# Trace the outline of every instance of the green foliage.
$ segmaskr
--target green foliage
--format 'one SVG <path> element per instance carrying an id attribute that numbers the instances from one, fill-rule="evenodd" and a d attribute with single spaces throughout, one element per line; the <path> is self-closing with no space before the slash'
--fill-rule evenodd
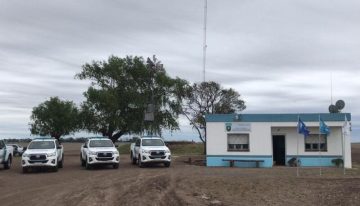
<path id="1" fill-rule="evenodd" d="M 334 164 L 338 167 L 341 167 L 343 164 L 343 160 L 340 158 L 336 158 L 338 159 L 333 159 L 332 162 Z"/>
<path id="2" fill-rule="evenodd" d="M 49 135 L 57 139 L 64 135 L 67 135 L 74 132 L 78 130 L 78 110 L 75 104 L 71 101 L 63 101 L 56 97 L 51 97 L 50 99 L 33 108 L 31 118 L 30 127 L 31 133 L 36 135 L 45 136 Z"/>
<path id="3" fill-rule="evenodd" d="M 181 111 L 181 95 L 178 94 L 187 83 L 186 81 L 178 78 L 174 79 L 168 76 L 160 61 L 155 58 L 151 59 L 147 58 L 146 64 L 142 57 L 131 57 L 121 58 L 111 55 L 107 61 L 94 61 L 90 64 L 85 64 L 81 73 L 76 75 L 77 78 L 91 80 L 91 85 L 84 94 L 86 100 L 81 106 L 81 118 L 83 123 L 82 127 L 90 132 L 99 133 L 115 141 L 124 134 L 129 133 L 134 133 L 149 132 L 155 134 L 161 134 L 162 129 L 176 130 L 178 127 L 177 117 Z M 144 121 L 144 116 L 149 104 L 154 105 L 153 110 L 155 114 L 154 121 L 150 122 Z"/>
<path id="4" fill-rule="evenodd" d="M 198 132 L 200 138 L 205 144 L 206 136 L 204 132 L 206 127 L 205 116 L 207 114 L 225 114 L 239 112 L 246 108 L 245 103 L 240 97 L 240 94 L 236 91 L 232 89 L 225 89 L 221 87 L 218 83 L 210 81 L 211 82 L 203 82 L 199 84 L 195 83 L 185 89 L 183 94 L 185 99 L 183 107 L 183 114 L 187 117 L 191 124 Z"/>

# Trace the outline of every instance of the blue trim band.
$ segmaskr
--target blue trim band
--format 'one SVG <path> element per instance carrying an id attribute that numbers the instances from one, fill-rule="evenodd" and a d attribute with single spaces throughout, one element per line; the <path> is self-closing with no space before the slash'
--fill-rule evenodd
<path id="1" fill-rule="evenodd" d="M 328 113 L 324 113 L 318 114 L 314 113 L 307 113 L 303 114 L 206 114 L 206 122 L 297 122 L 299 116 L 303 122 L 319 122 L 319 115 L 323 121 L 345 121 L 345 114 L 348 121 L 351 121 L 351 113 L 333 113 L 335 114 Z"/>
<path id="2" fill-rule="evenodd" d="M 272 156 L 258 156 L 256 155 L 250 156 L 224 155 L 207 155 L 206 159 L 207 163 L 207 166 L 214 167 L 229 167 L 230 164 L 229 161 L 223 161 L 223 159 L 243 160 L 261 160 L 264 161 L 259 163 L 259 167 L 264 168 L 268 168 L 272 167 L 273 161 Z M 234 165 L 236 167 L 256 167 L 256 163 L 254 162 L 235 162 Z"/>
<path id="3" fill-rule="evenodd" d="M 332 162 L 333 159 L 342 158 L 341 156 L 332 156 L 328 155 L 330 156 L 321 156 L 321 159 L 320 156 L 299 156 L 299 159 L 302 167 L 319 167 L 317 166 L 330 167 L 335 166 Z M 295 155 L 290 155 L 286 157 L 286 164 L 292 158 L 297 156 Z"/>
<path id="4" fill-rule="evenodd" d="M 206 158 L 207 166 L 214 167 L 229 167 L 229 161 L 223 161 L 224 159 L 243 160 L 263 160 L 259 164 L 260 167 L 265 168 L 271 168 L 273 165 L 273 157 L 270 155 L 247 155 L 249 156 L 243 155 L 207 155 Z M 301 167 L 319 167 L 317 166 L 329 167 L 336 166 L 332 162 L 333 159 L 342 158 L 342 156 L 331 155 L 325 156 L 320 157 L 315 155 L 298 155 L 301 162 Z M 235 162 L 234 165 L 236 167 L 256 167 L 256 162 Z M 295 155 L 286 155 L 286 165 L 288 165 L 288 161 L 292 158 L 297 156 Z"/>
<path id="5" fill-rule="evenodd" d="M 318 158 L 321 156 L 319 155 L 298 155 L 299 158 Z M 336 155 L 321 155 L 322 158 L 342 158 L 342 156 Z M 286 159 L 287 158 L 297 157 L 297 155 L 286 155 Z"/>
<path id="6" fill-rule="evenodd" d="M 272 155 L 206 155 L 206 157 L 225 157 L 223 158 L 228 157 L 226 158 L 233 157 L 239 157 L 250 158 L 248 157 L 253 158 L 272 158 Z"/>

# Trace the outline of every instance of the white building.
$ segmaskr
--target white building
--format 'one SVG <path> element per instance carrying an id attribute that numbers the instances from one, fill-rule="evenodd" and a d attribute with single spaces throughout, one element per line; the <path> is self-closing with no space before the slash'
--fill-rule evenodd
<path id="1" fill-rule="evenodd" d="M 206 116 L 207 148 L 207 166 L 229 166 L 230 162 L 234 162 L 234 166 L 241 167 L 255 167 L 257 159 L 260 167 L 271 167 L 274 165 L 288 165 L 288 162 L 291 158 L 298 157 L 303 167 L 312 166 L 334 166 L 332 160 L 344 158 L 346 168 L 352 168 L 351 157 L 351 147 L 350 126 L 351 114 L 348 113 L 326 114 L 215 114 Z M 310 131 L 310 135 L 305 138 L 303 134 L 299 134 L 297 127 L 299 118 L 304 122 L 306 126 Z M 319 135 L 319 118 L 321 118 L 330 129 L 329 135 Z"/>

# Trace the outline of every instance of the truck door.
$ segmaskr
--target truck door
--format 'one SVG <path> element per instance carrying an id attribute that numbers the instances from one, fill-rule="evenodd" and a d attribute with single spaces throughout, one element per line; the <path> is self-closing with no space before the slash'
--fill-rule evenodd
<path id="1" fill-rule="evenodd" d="M 60 161 L 62 157 L 62 148 L 61 150 L 62 146 L 62 144 L 61 146 L 57 140 L 55 140 L 56 146 L 58 157 L 57 156 L 58 161 Z"/>
<path id="2" fill-rule="evenodd" d="M 135 152 L 134 150 L 136 157 L 139 155 L 139 151 L 140 147 L 141 139 L 137 139 L 135 143 L 135 147 L 134 148 Z"/>
<path id="3" fill-rule="evenodd" d="M 6 148 L 6 146 L 3 141 L 0 141 L 0 162 L 1 162 L 5 161 L 2 159 L 5 158 Z"/>
<path id="4" fill-rule="evenodd" d="M 83 159 L 86 157 L 88 144 L 89 140 L 85 141 L 85 142 L 82 146 L 82 151 L 81 149 Z"/>

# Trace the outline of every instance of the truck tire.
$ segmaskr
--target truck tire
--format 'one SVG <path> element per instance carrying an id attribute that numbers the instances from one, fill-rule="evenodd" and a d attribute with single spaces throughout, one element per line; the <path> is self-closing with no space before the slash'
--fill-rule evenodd
<path id="1" fill-rule="evenodd" d="M 52 169 L 53 172 L 58 172 L 58 164 L 56 167 L 55 165 Z"/>
<path id="2" fill-rule="evenodd" d="M 171 163 L 169 162 L 165 162 L 164 165 L 166 167 L 170 167 Z"/>
<path id="3" fill-rule="evenodd" d="M 12 156 L 10 155 L 9 154 L 8 161 L 4 163 L 4 169 L 10 169 L 11 168 L 12 160 Z"/>
<path id="4" fill-rule="evenodd" d="M 63 168 L 64 156 L 63 154 L 62 157 L 61 161 L 58 162 L 58 168 Z"/>
<path id="5" fill-rule="evenodd" d="M 113 164 L 113 168 L 116 169 L 118 169 L 119 168 L 119 164 Z"/>
<path id="6" fill-rule="evenodd" d="M 144 166 L 144 164 L 142 163 L 140 155 L 139 154 L 138 158 L 137 162 L 138 160 L 138 166 L 141 168 L 145 167 Z"/>
<path id="7" fill-rule="evenodd" d="M 133 153 L 131 151 L 131 156 L 130 157 L 133 165 L 136 165 L 137 161 L 135 157 L 134 159 Z"/>
<path id="8" fill-rule="evenodd" d="M 81 166 L 84 167 L 85 167 L 86 163 L 82 158 L 82 154 L 80 152 L 80 158 Z"/>
<path id="9" fill-rule="evenodd" d="M 86 156 L 85 164 L 85 168 L 88 170 L 92 169 L 91 168 L 91 165 L 88 163 L 87 158 Z"/>

